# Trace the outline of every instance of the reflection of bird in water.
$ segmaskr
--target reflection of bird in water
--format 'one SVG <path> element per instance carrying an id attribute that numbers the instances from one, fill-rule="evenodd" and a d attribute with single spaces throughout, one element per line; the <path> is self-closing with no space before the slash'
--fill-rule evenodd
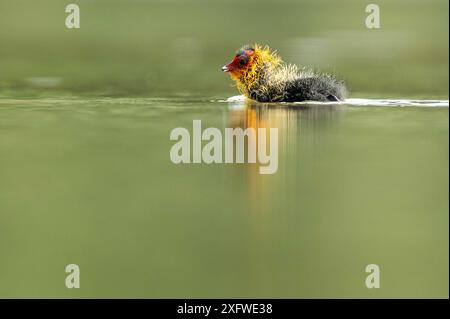
<path id="1" fill-rule="evenodd" d="M 265 205 L 265 199 L 270 197 L 275 181 L 281 182 L 290 180 L 289 176 L 297 176 L 301 166 L 304 162 L 311 163 L 314 159 L 315 145 L 320 144 L 322 133 L 329 125 L 333 125 L 335 116 L 342 107 L 338 105 L 311 105 L 260 103 L 248 99 L 243 101 L 229 102 L 228 121 L 228 127 L 245 129 L 252 128 L 256 130 L 260 128 L 278 128 L 278 171 L 272 175 L 260 175 L 259 170 L 260 164 L 246 164 L 244 170 L 240 169 L 237 171 L 244 176 L 248 185 L 249 195 L 252 199 L 252 208 L 258 211 Z M 283 201 L 282 195 L 278 198 Z M 247 154 L 247 150 L 243 153 Z"/>
<path id="2" fill-rule="evenodd" d="M 336 80 L 333 76 L 326 74 L 315 73 L 311 71 L 299 71 L 295 65 L 286 65 L 274 51 L 272 51 L 267 47 L 263 48 L 256 44 L 254 47 L 246 46 L 237 51 L 232 61 L 221 69 L 230 73 L 232 79 L 236 82 L 238 90 L 247 97 L 260 102 L 288 102 L 311 101 L 340 101 L 345 99 L 346 91 L 344 84 L 340 81 Z"/>
<path id="3" fill-rule="evenodd" d="M 301 136 L 297 135 L 298 130 L 308 130 L 316 126 L 326 123 L 328 119 L 334 116 L 335 112 L 341 108 L 339 105 L 310 105 L 306 104 L 302 105 L 297 104 L 271 103 L 260 103 L 250 100 L 243 100 L 245 101 L 230 102 L 230 108 L 228 112 L 230 127 L 236 128 L 239 127 L 243 129 L 250 128 L 278 128 L 280 140 L 290 137 L 298 139 Z"/>

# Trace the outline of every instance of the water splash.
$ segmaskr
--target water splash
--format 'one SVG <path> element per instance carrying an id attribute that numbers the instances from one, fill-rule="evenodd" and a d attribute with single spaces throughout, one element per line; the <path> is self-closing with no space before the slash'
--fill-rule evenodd
<path id="1" fill-rule="evenodd" d="M 373 106 L 395 106 L 404 107 L 408 106 L 437 107 L 449 107 L 449 100 L 419 100 L 397 99 L 373 99 L 351 98 L 339 103 L 347 105 L 366 106 L 364 105 Z"/>
<path id="2" fill-rule="evenodd" d="M 336 102 L 323 102 L 311 101 L 288 103 L 290 104 L 309 105 L 314 104 L 318 104 L 322 105 L 326 104 L 337 105 L 366 106 L 389 106 L 406 107 L 410 106 L 419 107 L 449 107 L 449 100 L 420 100 L 398 99 L 371 99 L 355 98 L 351 98 L 344 101 Z M 233 102 L 233 103 L 245 101 L 245 96 L 241 95 L 233 96 L 223 102 Z M 286 104 L 285 102 L 280 104 Z"/>

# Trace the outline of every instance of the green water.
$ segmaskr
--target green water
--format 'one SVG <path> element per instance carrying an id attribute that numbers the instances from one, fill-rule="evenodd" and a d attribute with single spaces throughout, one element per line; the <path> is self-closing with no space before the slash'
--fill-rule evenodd
<path id="1" fill-rule="evenodd" d="M 0 102 L 0 147 L 1 151 L 0 210 L 1 257 L 0 294 L 5 297 L 387 297 L 444 297 L 448 292 L 448 108 L 314 106 L 303 108 L 271 107 L 247 105 L 240 109 L 227 104 L 199 99 L 90 99 L 74 98 Z M 169 140 L 170 131 L 177 126 L 192 129 L 192 119 L 201 119 L 203 127 L 277 127 L 279 131 L 279 166 L 276 175 L 261 175 L 253 164 L 195 164 L 175 165 L 170 161 L 169 152 L 174 142 Z M 76 262 L 82 270 L 82 290 L 69 290 L 64 287 L 64 266 Z M 364 285 L 366 264 L 377 263 L 382 268 L 382 289 L 369 291 Z"/>
<path id="2" fill-rule="evenodd" d="M 0 9 L 0 245 L 0 297 L 80 297 L 197 298 L 208 297 L 335 298 L 448 297 L 449 175 L 449 107 L 399 107 L 340 105 L 264 105 L 223 101 L 237 92 L 220 68 L 241 44 L 256 41 L 272 45 L 288 61 L 337 73 L 349 85 L 351 97 L 448 99 L 448 1 L 379 1 L 382 11 L 382 29 L 368 31 L 364 25 L 366 1 L 341 1 L 338 7 L 333 1 L 75 1 L 81 6 L 82 26 L 78 31 L 64 28 L 64 4 L 58 1 L 1 0 Z M 202 120 L 202 127 L 276 127 L 279 135 L 278 171 L 272 175 L 260 175 L 255 164 L 200 164 L 174 165 L 170 160 L 170 132 L 177 127 L 192 129 L 192 120 Z M 81 289 L 65 288 L 65 265 L 77 263 L 81 270 Z M 381 289 L 366 289 L 365 266 L 374 263 L 381 267 Z"/>

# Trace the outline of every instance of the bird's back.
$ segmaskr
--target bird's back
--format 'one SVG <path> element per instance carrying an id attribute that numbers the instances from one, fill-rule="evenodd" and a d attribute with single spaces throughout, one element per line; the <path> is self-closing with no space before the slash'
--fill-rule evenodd
<path id="1" fill-rule="evenodd" d="M 286 102 L 319 101 L 325 102 L 330 101 L 343 101 L 346 97 L 346 89 L 344 84 L 333 77 L 328 75 L 319 74 L 306 77 L 301 77 L 288 81 L 285 86 L 285 90 L 283 100 Z"/>

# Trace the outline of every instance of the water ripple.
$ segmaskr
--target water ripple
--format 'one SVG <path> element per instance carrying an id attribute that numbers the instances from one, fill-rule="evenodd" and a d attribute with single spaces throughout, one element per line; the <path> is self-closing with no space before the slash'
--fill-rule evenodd
<path id="1" fill-rule="evenodd" d="M 405 99 L 373 99 L 355 98 L 351 98 L 344 101 L 336 102 L 323 102 L 311 101 L 288 103 L 276 103 L 279 104 L 292 104 L 305 105 L 318 104 L 323 105 L 323 104 L 361 106 L 392 106 L 405 107 L 409 106 L 420 107 L 449 107 L 449 100 L 421 100 L 413 99 L 415 100 Z M 226 100 L 222 100 L 219 102 L 242 102 L 246 99 L 245 96 L 240 95 L 236 96 L 232 96 Z"/>

